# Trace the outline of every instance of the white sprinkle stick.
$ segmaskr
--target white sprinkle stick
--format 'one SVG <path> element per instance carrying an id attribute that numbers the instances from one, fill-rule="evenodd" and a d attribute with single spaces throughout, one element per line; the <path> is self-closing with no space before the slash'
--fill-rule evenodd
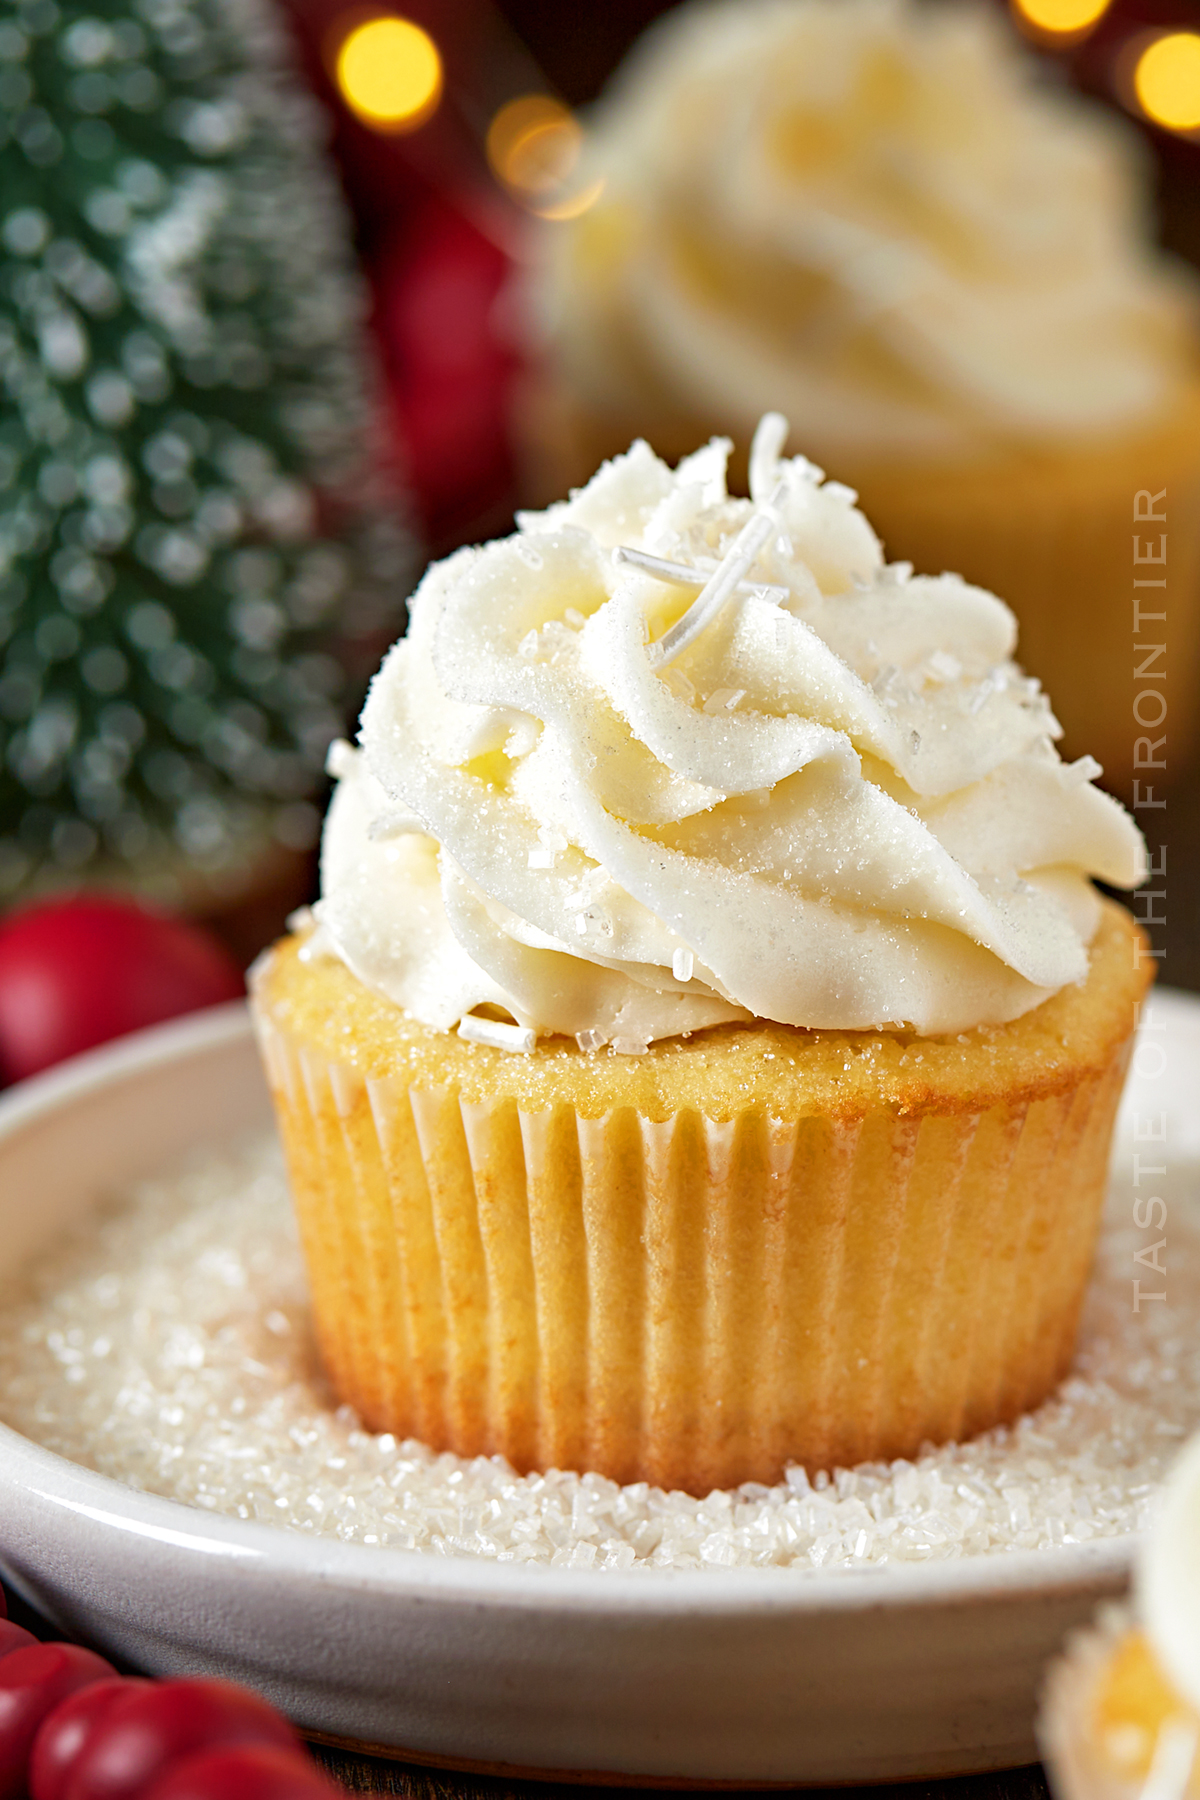
<path id="1" fill-rule="evenodd" d="M 693 976 L 694 966 L 694 955 L 690 948 L 680 946 L 675 949 L 672 960 L 672 973 L 675 979 L 681 982 L 690 982 Z"/>
<path id="2" fill-rule="evenodd" d="M 657 642 L 649 646 L 651 666 L 662 667 L 672 661 L 698 637 L 723 609 L 773 532 L 779 529 L 777 510 L 786 496 L 788 484 L 780 480 L 763 507 L 754 512 L 697 598 L 678 621 Z"/>
<path id="3" fill-rule="evenodd" d="M 664 560 L 632 547 L 618 546 L 613 553 L 615 562 L 636 566 L 661 579 L 675 584 L 702 587 L 710 575 L 690 565 Z M 784 585 L 743 580 L 737 584 L 739 588 L 775 600 L 784 600 L 791 591 Z"/>
<path id="4" fill-rule="evenodd" d="M 467 1041 L 511 1052 L 532 1052 L 536 1044 L 536 1032 L 532 1029 L 467 1014 L 463 1016 L 458 1027 L 458 1035 Z"/>
<path id="5" fill-rule="evenodd" d="M 758 504 L 770 493 L 778 479 L 778 466 L 789 432 L 789 421 L 779 412 L 767 412 L 760 421 L 753 436 L 749 461 L 749 486 L 752 499 Z"/>

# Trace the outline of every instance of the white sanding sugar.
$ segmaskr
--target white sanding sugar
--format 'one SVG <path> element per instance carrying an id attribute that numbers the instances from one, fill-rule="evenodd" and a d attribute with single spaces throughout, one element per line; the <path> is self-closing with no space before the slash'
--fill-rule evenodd
<path id="1" fill-rule="evenodd" d="M 700 1499 L 573 1474 L 518 1477 L 499 1459 L 464 1460 L 365 1432 L 329 1399 L 312 1348 L 304 1277 L 277 1148 L 268 1139 L 137 1190 L 29 1274 L 0 1311 L 0 1415 L 51 1450 L 136 1487 L 221 1513 L 346 1540 L 453 1555 L 598 1568 L 824 1567 L 951 1558 L 1112 1537 L 1136 1529 L 1181 1438 L 1200 1423 L 1200 1170 L 1178 1170 L 1163 1191 L 1170 1207 L 1168 1299 L 1132 1312 L 1133 1253 L 1148 1242 L 1132 1225 L 1129 1183 L 1116 1186 L 1074 1374 L 1051 1402 L 1007 1431 L 888 1466 L 869 1465 L 810 1483 L 799 1470 L 775 1488 L 754 1485 Z"/>

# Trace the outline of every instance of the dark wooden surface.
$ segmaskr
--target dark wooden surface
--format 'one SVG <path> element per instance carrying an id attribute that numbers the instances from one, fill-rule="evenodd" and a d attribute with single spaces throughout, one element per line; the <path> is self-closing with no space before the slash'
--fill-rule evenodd
<path id="1" fill-rule="evenodd" d="M 604 1788 L 534 1782 L 394 1765 L 343 1756 L 340 1752 L 317 1750 L 318 1760 L 352 1793 L 412 1796 L 412 1800 L 545 1800 L 550 1793 L 576 1796 L 580 1800 L 593 1796 L 620 1796 L 624 1800 L 665 1800 L 667 1790 L 636 1787 Z M 857 1791 L 870 1794 L 870 1800 L 1048 1800 L 1049 1791 L 1041 1767 L 1033 1765 L 1013 1770 L 946 1781 L 922 1782 Z M 805 1790 L 811 1800 L 846 1800 L 856 1790 L 841 1789 Z M 724 1800 L 735 1800 L 730 1790 L 723 1790 Z"/>

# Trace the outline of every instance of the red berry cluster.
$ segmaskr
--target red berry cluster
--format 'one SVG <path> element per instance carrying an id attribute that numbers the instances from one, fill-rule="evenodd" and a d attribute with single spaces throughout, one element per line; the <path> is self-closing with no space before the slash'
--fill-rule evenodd
<path id="1" fill-rule="evenodd" d="M 151 1680 L 121 1677 L 106 1660 L 83 1647 L 67 1643 L 42 1643 L 7 1618 L 0 1594 L 0 1800 L 328 1800 L 336 1791 L 312 1764 L 292 1727 L 266 1701 L 230 1683 L 205 1679 Z"/>

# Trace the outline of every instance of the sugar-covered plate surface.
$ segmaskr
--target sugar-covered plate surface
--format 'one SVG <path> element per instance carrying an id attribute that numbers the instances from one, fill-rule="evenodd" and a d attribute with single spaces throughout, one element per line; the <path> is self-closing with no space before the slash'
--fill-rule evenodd
<path id="1" fill-rule="evenodd" d="M 0 1426 L 0 1535 L 7 1573 L 62 1625 L 155 1671 L 206 1670 L 255 1683 L 308 1729 L 449 1763 L 739 1783 L 860 1781 L 998 1767 L 1030 1758 L 1037 1675 L 1065 1632 L 1124 1584 L 1131 1538 L 1157 1474 L 1200 1405 L 1199 1123 L 1188 1105 L 1200 1067 L 1200 1002 L 1163 993 L 1154 999 L 1123 1115 L 1108 1227 L 1079 1376 L 1063 1397 L 1005 1439 L 826 1489 L 677 1502 L 575 1478 L 525 1485 L 493 1465 L 458 1465 L 369 1439 L 329 1410 L 303 1340 L 302 1305 L 270 1166 L 254 1166 L 266 1225 L 256 1240 L 230 1227 L 235 1193 L 194 1175 L 189 1219 L 179 1191 L 103 1224 L 123 1258 L 120 1280 L 87 1297 L 93 1207 L 188 1155 L 263 1156 L 230 1148 L 267 1124 L 267 1105 L 245 1016 L 235 1007 L 155 1030 L 70 1064 L 0 1100 L 0 1279 L 42 1254 L 80 1289 L 59 1334 L 11 1292 L 0 1318 L 0 1410 L 32 1435 Z M 259 1368 L 239 1395 L 212 1347 L 222 1341 Z M 1167 1200 L 1166 1281 L 1154 1274 L 1157 1210 L 1143 1204 L 1154 1193 Z M 147 1423 L 141 1463 L 130 1457 L 139 1407 Z M 212 1294 L 223 1279 L 231 1302 L 218 1318 Z M 116 1355 L 119 1377 L 105 1393 L 102 1365 Z M 265 1284 L 260 1321 L 246 1277 Z M 97 1470 L 126 1469 L 149 1493 Z M 109 1345 L 96 1321 L 110 1307 Z"/>

